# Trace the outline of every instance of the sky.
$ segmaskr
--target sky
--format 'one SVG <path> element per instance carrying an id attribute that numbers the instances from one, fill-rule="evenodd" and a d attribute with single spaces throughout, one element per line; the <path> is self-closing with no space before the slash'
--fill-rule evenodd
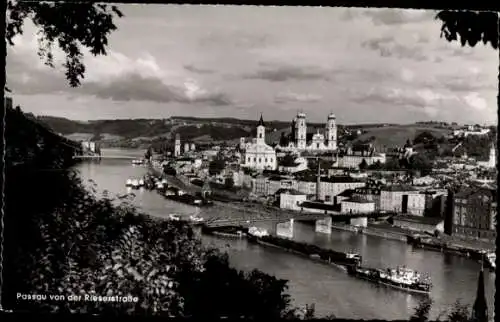
<path id="1" fill-rule="evenodd" d="M 322 122 L 333 112 L 341 124 L 381 122 L 388 123 L 408 123 L 433 120 L 464 123 L 497 124 L 498 51 L 478 43 L 477 48 L 461 47 L 459 43 L 450 43 L 440 36 L 441 23 L 435 19 L 436 11 L 388 9 L 305 7 L 225 6 L 120 4 L 124 16 L 116 21 L 118 29 L 109 36 L 108 56 L 85 55 L 86 75 L 80 88 L 71 88 L 65 79 L 62 64 L 64 56 L 56 50 L 56 68 L 46 67 L 38 57 L 36 29 L 30 22 L 26 23 L 23 36 L 16 37 L 14 46 L 8 48 L 7 65 L 7 82 L 15 101 L 24 111 L 79 120 L 130 118 L 167 118 L 173 116 L 229 117 L 257 120 L 262 112 L 265 120 L 290 120 L 300 111 L 306 112 L 309 121 Z"/>

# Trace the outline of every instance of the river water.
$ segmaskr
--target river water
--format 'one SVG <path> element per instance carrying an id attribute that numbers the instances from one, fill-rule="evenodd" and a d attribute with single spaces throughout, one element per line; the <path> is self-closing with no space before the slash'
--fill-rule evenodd
<path id="1" fill-rule="evenodd" d="M 289 293 L 295 306 L 314 303 L 318 315 L 334 314 L 338 318 L 373 319 L 408 319 L 423 296 L 382 287 L 348 276 L 345 271 L 276 249 L 249 244 L 244 240 L 223 239 L 206 236 L 200 236 L 204 244 L 220 248 L 228 252 L 232 267 L 247 271 L 255 268 L 289 281 Z M 463 304 L 472 305 L 476 292 L 478 273 L 481 266 L 475 261 L 457 256 L 419 249 L 414 249 L 406 243 L 342 231 L 334 231 L 329 235 L 315 232 L 312 225 L 295 222 L 293 230 L 294 239 L 311 243 L 341 251 L 355 251 L 363 255 L 363 262 L 366 266 L 382 268 L 404 265 L 421 272 L 426 272 L 430 274 L 434 286 L 430 295 L 433 301 L 431 319 L 435 319 L 449 308 L 458 300 Z M 105 190 L 112 196 L 130 193 L 125 186 L 126 178 L 140 177 L 148 171 L 145 167 L 131 165 L 131 160 L 121 159 L 103 159 L 99 162 L 84 162 L 76 166 L 84 182 L 94 181 L 99 195 Z M 169 213 L 177 213 L 183 215 L 198 214 L 204 217 L 218 216 L 217 210 L 208 208 L 201 209 L 167 200 L 154 192 L 138 190 L 131 199 L 131 203 L 152 216 L 167 217 Z M 494 313 L 495 273 L 485 271 L 485 281 L 487 302 L 491 318 Z M 117 155 L 142 156 L 143 151 L 109 149 L 102 151 L 104 155 Z"/>

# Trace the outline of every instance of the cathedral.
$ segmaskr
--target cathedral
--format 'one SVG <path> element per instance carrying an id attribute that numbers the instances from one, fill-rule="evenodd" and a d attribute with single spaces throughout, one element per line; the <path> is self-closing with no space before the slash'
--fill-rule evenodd
<path id="1" fill-rule="evenodd" d="M 292 122 L 292 126 L 290 139 L 285 143 L 283 139 L 276 148 L 283 151 L 304 152 L 302 151 L 315 152 L 322 152 L 337 151 L 337 131 L 336 118 L 334 114 L 329 114 L 323 135 L 319 130 L 310 137 L 308 137 L 306 119 L 306 114 L 301 112 L 297 114 L 296 118 Z"/>

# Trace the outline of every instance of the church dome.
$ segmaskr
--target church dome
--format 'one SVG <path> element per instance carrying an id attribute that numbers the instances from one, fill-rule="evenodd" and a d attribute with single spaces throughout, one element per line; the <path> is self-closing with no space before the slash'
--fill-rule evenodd
<path id="1" fill-rule="evenodd" d="M 297 114 L 297 118 L 306 118 L 306 114 L 302 112 L 300 112 Z"/>
<path id="2" fill-rule="evenodd" d="M 335 114 L 331 113 L 328 115 L 328 120 L 332 120 L 333 118 L 333 120 L 337 118 L 336 117 Z"/>

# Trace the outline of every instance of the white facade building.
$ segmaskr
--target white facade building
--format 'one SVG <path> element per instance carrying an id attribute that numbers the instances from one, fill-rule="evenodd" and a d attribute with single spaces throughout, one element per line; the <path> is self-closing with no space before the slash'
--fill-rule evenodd
<path id="1" fill-rule="evenodd" d="M 375 212 L 375 202 L 371 201 L 364 200 L 359 198 L 349 198 L 351 199 L 342 200 L 341 203 L 341 213 L 348 214 L 366 214 Z"/>
<path id="2" fill-rule="evenodd" d="M 251 144 L 245 144 L 245 150 L 243 154 L 243 162 L 242 166 L 248 168 L 258 170 L 275 170 L 277 167 L 276 151 L 273 148 L 265 143 L 265 126 L 261 115 L 257 128 L 257 136 Z"/>
<path id="3" fill-rule="evenodd" d="M 307 200 L 307 198 L 306 194 L 301 193 L 295 190 L 290 190 L 288 191 L 280 194 L 280 208 L 285 209 L 293 210 L 295 211 L 299 211 L 302 209 L 299 205 Z"/>

